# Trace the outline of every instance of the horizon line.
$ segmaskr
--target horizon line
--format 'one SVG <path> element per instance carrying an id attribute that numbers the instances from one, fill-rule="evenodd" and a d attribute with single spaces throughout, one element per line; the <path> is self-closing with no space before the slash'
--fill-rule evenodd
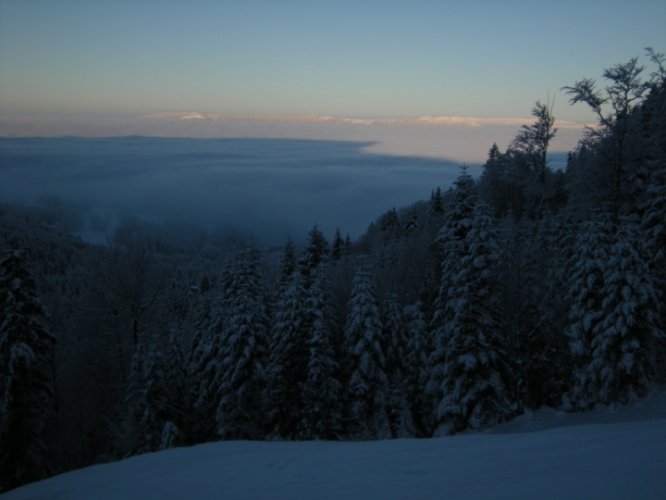
<path id="1" fill-rule="evenodd" d="M 364 118 L 314 114 L 296 115 L 242 115 L 215 113 L 204 113 L 196 111 L 166 111 L 143 115 L 139 118 L 148 120 L 163 121 L 174 121 L 187 123 L 214 122 L 257 122 L 290 123 L 333 124 L 364 126 L 406 126 L 429 127 L 427 126 L 458 128 L 480 128 L 486 126 L 519 126 L 528 125 L 534 122 L 534 118 L 518 117 L 495 117 L 473 116 L 443 115 L 426 115 L 410 118 Z M 582 129 L 593 127 L 593 124 L 575 122 L 570 120 L 555 119 L 555 128 L 566 129 Z"/>

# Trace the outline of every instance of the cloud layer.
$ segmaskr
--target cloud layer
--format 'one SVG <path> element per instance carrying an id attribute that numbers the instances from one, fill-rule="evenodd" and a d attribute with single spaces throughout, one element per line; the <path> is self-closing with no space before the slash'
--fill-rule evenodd
<path id="1" fill-rule="evenodd" d="M 399 207 L 427 197 L 436 186 L 447 187 L 459 173 L 459 164 L 443 160 L 370 154 L 364 151 L 371 143 L 359 142 L 247 139 L 189 139 L 133 137 L 101 138 L 0 138 L 0 201 L 29 202 L 45 193 L 101 211 L 132 215 L 151 221 L 171 221 L 204 226 L 213 229 L 251 234 L 263 242 L 280 243 L 289 235 L 301 241 L 315 222 L 330 236 L 336 228 L 355 237 L 359 236 L 373 219 L 392 207 Z M 480 168 L 472 166 L 472 173 Z"/>
<path id="2" fill-rule="evenodd" d="M 527 125 L 534 122 L 534 118 L 512 117 L 474 117 L 452 116 L 423 116 L 415 118 L 359 118 L 341 117 L 326 115 L 232 115 L 213 113 L 190 112 L 162 112 L 143 116 L 149 120 L 189 122 L 257 122 L 280 123 L 310 123 L 333 124 L 367 126 L 427 126 L 465 128 L 477 128 L 487 126 L 518 126 Z M 584 129 L 586 124 L 563 120 L 556 120 L 555 127 L 562 129 Z"/>

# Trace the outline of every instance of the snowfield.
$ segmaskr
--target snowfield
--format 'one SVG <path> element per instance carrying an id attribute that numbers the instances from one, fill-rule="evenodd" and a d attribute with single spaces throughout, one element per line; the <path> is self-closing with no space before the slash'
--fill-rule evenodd
<path id="1" fill-rule="evenodd" d="M 567 414 L 553 410 L 541 410 L 532 415 L 526 415 L 487 432 L 421 440 L 412 439 L 366 442 L 221 442 L 142 455 L 118 462 L 94 466 L 64 474 L 14 490 L 0 497 L 5 500 L 65 499 L 69 500 L 110 499 L 365 499 L 437 498 L 458 499 L 538 498 L 542 499 L 666 499 L 666 392 L 660 392 L 627 408 L 603 409 L 581 414 Z"/>

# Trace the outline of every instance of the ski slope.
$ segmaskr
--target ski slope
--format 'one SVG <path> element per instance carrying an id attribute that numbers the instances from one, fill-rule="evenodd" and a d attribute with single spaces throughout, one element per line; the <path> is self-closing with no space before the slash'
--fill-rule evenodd
<path id="1" fill-rule="evenodd" d="M 411 439 L 365 442 L 221 442 L 148 454 L 113 463 L 94 466 L 64 474 L 11 491 L 0 497 L 4 500 L 177 499 L 418 499 L 435 498 L 458 499 L 518 499 L 522 498 L 555 499 L 666 499 L 666 393 L 661 392 L 628 408 L 604 409 L 582 414 L 567 414 L 553 410 L 544 410 L 524 416 L 487 432 L 421 440 Z"/>

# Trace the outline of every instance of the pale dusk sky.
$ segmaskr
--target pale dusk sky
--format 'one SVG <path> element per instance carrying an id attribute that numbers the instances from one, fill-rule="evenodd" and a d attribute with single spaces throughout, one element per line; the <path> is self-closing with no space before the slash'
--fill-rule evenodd
<path id="1" fill-rule="evenodd" d="M 74 135 L 150 135 L 208 137 L 266 137 L 377 140 L 377 151 L 405 154 L 441 156 L 464 161 L 482 161 L 489 146 L 496 141 L 504 148 L 521 124 L 530 122 L 530 110 L 536 99 L 552 99 L 560 131 L 554 149 L 572 149 L 584 125 L 595 120 L 585 106 L 569 106 L 561 87 L 586 76 L 600 79 L 603 69 L 637 55 L 643 58 L 644 46 L 666 51 L 666 2 L 642 0 L 624 1 L 399 1 L 180 1 L 0 0 L 0 136 Z"/>

